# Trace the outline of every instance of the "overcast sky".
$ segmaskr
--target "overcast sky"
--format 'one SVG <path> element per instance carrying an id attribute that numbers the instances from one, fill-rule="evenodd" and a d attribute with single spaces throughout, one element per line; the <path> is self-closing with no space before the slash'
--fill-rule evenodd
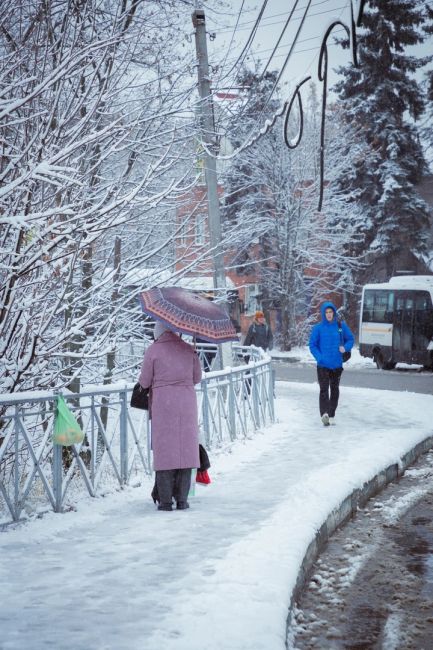
<path id="1" fill-rule="evenodd" d="M 324 34 L 331 23 L 338 20 L 350 25 L 350 0 L 312 0 L 305 19 L 301 21 L 310 0 L 269 0 L 245 61 L 253 66 L 255 61 L 260 60 L 263 66 L 269 59 L 292 9 L 296 6 L 289 26 L 285 32 L 269 66 L 271 70 L 281 70 L 296 34 L 300 30 L 297 43 L 291 55 L 282 78 L 284 84 L 292 88 L 306 76 L 311 75 L 317 82 L 317 70 L 320 47 Z M 228 11 L 218 12 L 212 9 L 206 9 L 207 31 L 215 34 L 215 38 L 208 43 L 210 62 L 214 64 L 218 62 L 235 63 L 250 35 L 262 5 L 262 0 L 230 0 Z M 329 68 L 334 68 L 351 62 L 350 52 L 333 43 L 331 36 L 328 40 L 329 48 Z M 433 52 L 433 38 L 418 51 L 424 54 Z M 337 26 L 332 33 L 344 35 L 343 28 Z M 213 74 L 214 88 L 218 85 L 218 74 Z M 330 83 L 336 82 L 337 76 L 331 72 Z"/>

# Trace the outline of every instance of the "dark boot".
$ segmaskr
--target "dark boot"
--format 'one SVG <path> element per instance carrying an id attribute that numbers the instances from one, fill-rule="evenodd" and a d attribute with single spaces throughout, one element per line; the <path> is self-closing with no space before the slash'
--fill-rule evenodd
<path id="1" fill-rule="evenodd" d="M 176 501 L 177 505 L 177 509 L 187 509 L 189 505 L 187 500 L 190 488 L 191 482 L 191 469 L 179 469 L 175 471 L 174 497 Z"/>
<path id="2" fill-rule="evenodd" d="M 159 496 L 156 480 L 151 493 L 151 497 L 156 505 L 157 502 L 158 504 L 159 502 Z"/>
<path id="3" fill-rule="evenodd" d="M 176 470 L 157 470 L 155 474 L 156 491 L 155 497 L 160 504 L 161 505 L 167 506 L 172 504 L 175 482 L 175 474 Z M 162 508 L 166 510 L 169 508 Z"/>
<path id="4" fill-rule="evenodd" d="M 172 511 L 172 504 L 168 503 L 160 503 L 162 504 L 158 505 L 158 510 L 161 511 Z"/>

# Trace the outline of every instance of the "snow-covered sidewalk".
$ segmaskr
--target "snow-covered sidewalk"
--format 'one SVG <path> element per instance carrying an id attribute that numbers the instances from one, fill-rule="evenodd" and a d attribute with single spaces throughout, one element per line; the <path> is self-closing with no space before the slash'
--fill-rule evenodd
<path id="1" fill-rule="evenodd" d="M 43 650 L 157 650 L 283 650 L 285 646 L 285 626 L 290 598 L 306 548 L 330 511 L 351 492 L 432 433 L 433 396 L 347 388 L 343 381 L 337 427 L 323 428 L 318 417 L 318 385 L 278 382 L 277 424 L 250 439 L 236 442 L 229 453 L 211 453 L 211 486 L 197 486 L 189 511 L 157 512 L 150 498 L 151 482 L 99 499 L 82 499 L 77 511 L 61 515 L 49 514 L 22 527 L 0 534 L 1 650 Z"/>

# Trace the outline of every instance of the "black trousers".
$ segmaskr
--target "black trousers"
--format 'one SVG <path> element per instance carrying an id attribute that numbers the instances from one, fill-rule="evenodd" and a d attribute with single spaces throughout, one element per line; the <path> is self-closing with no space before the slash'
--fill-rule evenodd
<path id="1" fill-rule="evenodd" d="M 334 417 L 337 408 L 339 397 L 339 385 L 343 368 L 331 369 L 317 366 L 317 375 L 320 388 L 319 401 L 320 416 L 326 413 L 331 417 Z"/>
<path id="2" fill-rule="evenodd" d="M 191 468 L 185 469 L 161 470 L 156 471 L 156 482 L 158 497 L 158 499 L 161 505 L 171 505 L 174 497 L 177 504 L 186 504 L 191 482 Z"/>

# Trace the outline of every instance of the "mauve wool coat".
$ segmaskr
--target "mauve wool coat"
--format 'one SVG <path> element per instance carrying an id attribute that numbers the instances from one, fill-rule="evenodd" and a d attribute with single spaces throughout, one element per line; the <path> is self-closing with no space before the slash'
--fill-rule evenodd
<path id="1" fill-rule="evenodd" d="M 142 387 L 151 387 L 151 428 L 154 471 L 176 469 L 199 468 L 198 414 L 197 401 L 194 385 L 200 382 L 202 375 L 199 359 L 193 348 L 174 333 L 167 331 L 160 336 L 145 352 L 139 380 Z"/>

